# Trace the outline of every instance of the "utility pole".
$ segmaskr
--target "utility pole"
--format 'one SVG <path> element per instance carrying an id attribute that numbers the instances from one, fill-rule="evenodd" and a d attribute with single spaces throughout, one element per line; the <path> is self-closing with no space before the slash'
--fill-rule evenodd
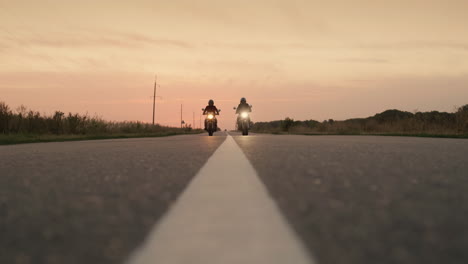
<path id="1" fill-rule="evenodd" d="M 156 98 L 157 82 L 157 75 L 155 75 L 154 89 L 153 104 L 153 115 L 152 124 L 155 125 L 155 104 Z"/>
<path id="2" fill-rule="evenodd" d="M 181 116 L 180 120 L 181 118 L 181 128 L 183 128 L 183 122 L 184 124 L 183 119 L 183 104 L 181 104 L 181 114 L 180 112 Z"/>
<path id="3" fill-rule="evenodd" d="M 195 112 L 193 112 L 193 124 L 192 128 L 195 129 Z"/>

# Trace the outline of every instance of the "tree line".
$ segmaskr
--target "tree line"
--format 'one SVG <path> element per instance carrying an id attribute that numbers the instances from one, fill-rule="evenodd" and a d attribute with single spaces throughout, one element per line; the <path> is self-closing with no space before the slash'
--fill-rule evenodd
<path id="1" fill-rule="evenodd" d="M 427 112 L 417 112 L 413 113 L 394 109 L 385 111 L 370 117 L 364 118 L 356 118 L 340 121 L 331 119 L 320 122 L 315 120 L 310 120 L 300 121 L 289 118 L 281 120 L 266 122 L 257 122 L 253 124 L 252 131 L 257 132 L 273 133 L 324 134 L 409 134 L 423 134 L 446 135 L 468 135 L 468 104 L 460 107 L 453 113 L 433 111 Z"/>

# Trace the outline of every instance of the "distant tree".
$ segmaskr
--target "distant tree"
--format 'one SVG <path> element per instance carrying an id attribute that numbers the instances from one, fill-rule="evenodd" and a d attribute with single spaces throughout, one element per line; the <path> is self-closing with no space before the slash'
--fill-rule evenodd
<path id="1" fill-rule="evenodd" d="M 458 112 L 463 112 L 467 113 L 468 111 L 468 104 L 467 104 L 463 106 L 458 108 Z"/>
<path id="2" fill-rule="evenodd" d="M 315 120 L 307 120 L 303 122 L 304 126 L 308 127 L 309 128 L 314 128 L 318 126 L 321 123 Z"/>
<path id="3" fill-rule="evenodd" d="M 26 116 L 28 112 L 26 107 L 24 105 L 20 105 L 20 106 L 16 108 L 16 111 L 20 117 L 24 117 Z"/>
<path id="4" fill-rule="evenodd" d="M 12 117 L 13 113 L 11 111 L 9 107 L 6 103 L 2 102 L 0 102 L 0 132 L 4 134 L 9 133 L 9 129 L 10 121 Z"/>
<path id="5" fill-rule="evenodd" d="M 64 113 L 60 111 L 56 111 L 53 116 L 52 119 L 53 120 L 51 129 L 52 133 L 56 134 L 60 134 L 62 131 L 62 119 L 64 115 Z M 70 114 L 71 116 L 71 113 Z"/>
<path id="6" fill-rule="evenodd" d="M 82 122 L 83 124 L 87 116 L 81 116 L 77 113 L 75 114 L 69 113 L 65 120 L 67 125 L 68 133 L 74 134 L 78 134 L 81 132 L 80 129 Z"/>
<path id="7" fill-rule="evenodd" d="M 459 133 L 468 133 L 468 104 L 458 108 L 458 110 L 456 114 L 456 120 Z"/>
<path id="8" fill-rule="evenodd" d="M 292 127 L 294 123 L 294 119 L 292 119 L 288 117 L 287 117 L 282 121 L 281 126 L 282 130 L 285 132 L 289 132 L 290 128 Z"/>
<path id="9" fill-rule="evenodd" d="M 394 109 L 390 110 L 387 110 L 381 113 L 377 114 L 372 118 L 376 119 L 379 123 L 390 122 L 400 121 L 399 120 L 412 118 L 414 116 L 412 113 L 398 110 Z"/>

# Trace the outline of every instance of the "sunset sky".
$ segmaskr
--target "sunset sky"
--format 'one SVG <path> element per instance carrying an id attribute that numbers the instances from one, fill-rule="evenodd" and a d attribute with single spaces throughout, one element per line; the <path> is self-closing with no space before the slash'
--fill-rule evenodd
<path id="1" fill-rule="evenodd" d="M 191 124 L 194 111 L 198 127 L 201 109 L 211 97 L 223 111 L 220 120 L 221 128 L 233 128 L 235 117 L 233 108 L 244 95 L 253 106 L 253 121 L 264 121 L 281 119 L 287 116 L 296 119 L 341 119 L 370 116 L 387 109 L 453 111 L 454 107 L 468 104 L 468 0 L 400 0 L 386 1 L 374 0 L 326 1 L 304 0 L 251 0 L 247 1 L 197 0 L 74 1 L 62 0 L 27 1 L 0 0 L 0 99 L 14 108 L 22 104 L 42 112 L 51 113 L 55 110 L 97 114 L 108 120 L 151 121 L 153 84 L 155 72 L 161 86 L 158 91 L 157 122 L 166 125 L 179 125 L 180 103 L 184 103 L 184 119 Z"/>

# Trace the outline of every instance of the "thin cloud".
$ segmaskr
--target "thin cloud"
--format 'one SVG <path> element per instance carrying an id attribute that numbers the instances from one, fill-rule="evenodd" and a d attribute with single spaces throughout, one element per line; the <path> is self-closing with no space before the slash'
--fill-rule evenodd
<path id="1" fill-rule="evenodd" d="M 287 43 L 245 43 L 241 42 L 233 43 L 213 42 L 209 43 L 204 43 L 205 46 L 212 48 L 216 48 L 237 49 L 244 50 L 246 49 L 258 51 L 264 51 L 268 52 L 274 50 L 288 49 L 303 50 L 330 49 L 328 50 L 339 49 L 355 49 L 384 50 L 393 49 L 397 50 L 406 49 L 451 49 L 466 51 L 468 51 L 468 42 L 455 42 L 433 41 L 409 41 L 405 42 L 374 43 L 349 44 L 351 45 L 337 44 L 315 44 L 295 42 Z"/>
<path id="2" fill-rule="evenodd" d="M 159 45 L 174 46 L 182 48 L 193 48 L 193 46 L 189 43 L 185 41 L 170 39 L 165 39 L 159 38 L 157 39 L 149 37 L 144 35 L 131 33 L 132 34 L 125 33 L 121 33 L 120 35 L 125 38 L 129 40 L 131 40 L 135 42 L 145 43 L 149 45 Z"/>
<path id="3" fill-rule="evenodd" d="M 94 105 L 120 105 L 139 104 L 149 104 L 153 102 L 153 100 L 151 99 L 130 99 L 126 100 L 103 100 L 97 101 L 87 100 L 83 100 L 79 101 L 79 104 Z"/>
<path id="4" fill-rule="evenodd" d="M 372 82 L 376 80 L 362 79 L 353 79 L 349 80 L 346 80 L 350 82 L 356 82 L 361 83 Z"/>
<path id="5" fill-rule="evenodd" d="M 0 43 L 0 49 L 3 49 L 20 46 L 37 46 L 57 48 L 95 47 L 97 46 L 110 47 L 136 48 L 146 46 L 168 46 L 182 48 L 192 48 L 193 46 L 187 42 L 175 39 L 155 38 L 141 34 L 131 33 L 123 33 L 95 32 L 92 34 L 81 32 L 72 35 L 67 33 L 40 35 L 35 34 L 32 32 L 28 32 L 20 34 L 16 34 L 11 32 L 6 32 L 9 34 L 4 34 Z"/>
<path id="6" fill-rule="evenodd" d="M 289 49 L 297 49 L 302 50 L 319 49 L 330 48 L 330 46 L 324 45 L 311 44 L 303 43 L 262 43 L 257 42 L 253 43 L 237 42 L 231 42 L 227 43 L 221 42 L 209 42 L 202 44 L 205 46 L 211 48 L 217 48 L 239 50 L 245 50 L 245 49 L 257 51 L 262 51 L 269 52 L 274 50 Z M 336 47 L 331 47 L 334 48 Z"/>
<path id="7" fill-rule="evenodd" d="M 385 59 L 375 58 L 344 58 L 335 60 L 336 62 L 345 63 L 366 63 L 383 64 L 390 63 L 390 61 Z"/>
<path id="8" fill-rule="evenodd" d="M 370 49 L 422 49 L 420 48 L 429 49 L 442 49 L 440 48 L 449 49 L 454 49 L 459 50 L 468 51 L 468 42 L 454 42 L 432 41 L 409 41 L 407 42 L 381 43 L 377 43 L 367 44 L 358 45 L 359 48 Z"/>

